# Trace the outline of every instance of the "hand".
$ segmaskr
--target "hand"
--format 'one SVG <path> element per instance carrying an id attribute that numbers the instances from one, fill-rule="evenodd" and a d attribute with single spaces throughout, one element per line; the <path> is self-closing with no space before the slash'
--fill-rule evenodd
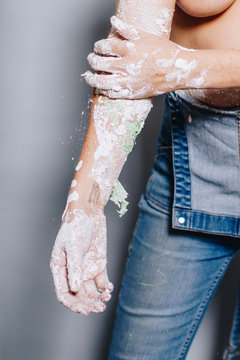
<path id="1" fill-rule="evenodd" d="M 88 70 L 84 75 L 87 82 L 90 86 L 95 87 L 104 95 L 113 98 L 120 98 L 137 99 L 150 97 L 181 88 L 183 88 L 184 80 L 191 78 L 191 73 L 197 65 L 195 60 L 189 61 L 181 57 L 189 56 L 189 50 L 181 47 L 169 40 L 143 31 L 137 30 L 113 16 L 111 19 L 113 29 L 119 36 L 112 37 L 96 42 L 94 48 L 94 52 L 88 56 L 88 60 L 91 67 L 98 72 L 104 72 L 104 74 L 93 74 Z"/>
<path id="2" fill-rule="evenodd" d="M 52 252 L 51 257 L 50 266 L 54 281 L 57 299 L 72 311 L 87 315 L 91 312 L 97 312 L 104 311 L 106 307 L 104 303 L 111 298 L 110 292 L 113 290 L 113 286 L 109 281 L 106 270 L 106 223 L 105 216 L 102 210 L 97 211 L 94 215 L 88 215 L 85 211 L 76 209 L 66 215 L 57 236 Z"/>

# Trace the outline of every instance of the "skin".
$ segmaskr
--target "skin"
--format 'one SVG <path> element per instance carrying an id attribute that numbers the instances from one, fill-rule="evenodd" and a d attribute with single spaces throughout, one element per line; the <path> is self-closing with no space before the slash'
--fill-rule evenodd
<path id="1" fill-rule="evenodd" d="M 235 1 L 236 0 L 215 0 L 211 1 L 205 0 L 201 0 L 201 2 L 194 1 L 190 0 L 178 0 L 176 5 L 180 8 L 187 14 L 194 17 L 199 17 L 206 18 L 206 17 L 222 13 L 224 11 L 230 7 Z"/>
<path id="2" fill-rule="evenodd" d="M 198 49 L 219 49 L 240 48 L 239 26 L 240 6 L 240 2 L 235 0 L 223 0 L 201 1 L 181 0 L 177 2 L 173 19 L 171 35 L 171 40 L 184 47 Z M 195 97 L 214 106 L 220 106 L 224 107 L 231 106 L 240 106 L 240 89 L 237 87 L 233 89 L 217 90 L 208 89 L 203 92 L 196 90 L 189 90 L 190 95 Z M 210 12 L 206 13 L 206 8 Z"/>
<path id="3" fill-rule="evenodd" d="M 106 308 L 105 303 L 110 299 L 113 286 L 109 280 L 106 267 L 106 223 L 104 209 L 115 183 L 126 160 L 127 154 L 122 155 L 122 139 L 120 135 L 113 150 L 98 162 L 93 158 L 99 145 L 94 122 L 94 111 L 99 105 L 100 99 L 109 123 L 119 123 L 119 118 L 113 120 L 111 108 L 115 106 L 114 96 L 120 95 L 127 75 L 127 83 L 131 85 L 131 91 L 126 95 L 126 99 L 136 99 L 149 98 L 161 92 L 183 89 L 193 92 L 190 88 L 196 79 L 208 68 L 204 83 L 195 92 L 198 97 L 203 96 L 205 102 L 218 102 L 218 92 L 209 89 L 227 89 L 225 97 L 221 96 L 221 106 L 227 106 L 231 103 L 240 104 L 240 97 L 235 96 L 240 85 L 240 52 L 237 48 L 239 46 L 237 38 L 240 8 L 238 0 L 229 6 L 229 0 L 225 4 L 226 10 L 219 14 L 219 0 L 215 0 L 217 16 L 212 16 L 214 6 L 211 7 L 211 18 L 207 17 L 203 8 L 191 6 L 187 11 L 187 1 L 180 3 L 176 8 L 171 32 L 171 21 L 167 23 L 166 31 L 149 29 L 152 20 L 151 8 L 155 6 L 153 14 L 165 7 L 172 14 L 176 4 L 174 0 L 161 0 L 157 3 L 153 0 L 118 0 L 116 14 L 121 23 L 113 21 L 111 30 L 107 40 L 108 47 L 95 43 L 95 52 L 89 59 L 90 64 L 102 81 L 108 80 L 112 76 L 114 82 L 120 80 L 119 90 L 97 88 L 104 95 L 93 95 L 88 130 L 79 160 L 83 162 L 81 168 L 75 172 L 74 179 L 78 184 L 70 189 L 69 196 L 75 191 L 79 194 L 77 199 L 68 203 L 65 215 L 54 245 L 50 263 L 57 299 L 72 311 L 83 314 L 102 311 Z M 100 167 L 103 160 L 106 165 L 106 177 L 109 181 L 109 189 L 103 194 L 99 185 L 91 174 L 93 168 Z M 65 225 L 75 221 L 81 222 L 75 234 L 64 235 Z M 96 269 L 90 273 L 85 273 L 86 266 L 89 262 Z M 166 66 L 161 62 L 164 58 L 173 60 Z M 125 114 L 124 105 L 119 113 L 121 121 Z M 83 217 L 76 218 L 75 210 L 79 210 Z M 119 5 L 124 5 L 125 13 L 119 11 Z M 205 86 L 208 90 L 202 96 L 201 92 Z M 226 99 L 228 105 L 223 105 L 223 98 Z M 135 115 L 127 121 L 134 122 Z M 92 86 L 98 77 L 94 75 Z M 121 101 L 129 106 L 126 102 L 135 100 L 125 100 Z M 144 53 L 155 55 L 144 57 Z M 85 220 L 84 215 L 89 216 L 89 221 Z M 180 67 L 187 64 L 187 70 Z M 187 51 L 194 48 L 199 51 Z M 109 73 L 105 73 L 107 64 Z M 187 15 L 183 8 L 192 15 Z M 186 48 L 180 49 L 178 44 Z M 101 58 L 101 62 L 95 60 Z M 221 1 L 222 10 L 224 5 Z M 141 65 L 140 69 L 135 67 Z"/>
<path id="4" fill-rule="evenodd" d="M 110 282 L 105 268 L 98 271 L 96 275 L 87 280 L 83 281 L 83 260 L 85 255 L 91 251 L 95 252 L 95 257 L 94 261 L 97 262 L 97 250 L 95 244 L 97 238 L 93 228 L 89 230 L 90 225 L 84 220 L 81 225 L 82 235 L 87 232 L 87 236 L 82 236 L 80 231 L 74 239 L 75 244 L 71 243 L 67 237 L 63 242 L 61 237 L 63 224 L 70 223 L 74 218 L 74 211 L 79 209 L 85 213 L 91 219 L 93 224 L 99 222 L 95 232 L 101 229 L 102 233 L 106 234 L 106 225 L 105 216 L 103 212 L 104 205 L 99 198 L 99 186 L 95 181 L 88 176 L 91 172 L 94 162 L 94 154 L 97 148 L 98 143 L 94 126 L 93 116 L 91 112 L 87 135 L 84 143 L 79 161 L 82 160 L 83 164 L 79 170 L 75 172 L 74 178 L 77 182 L 76 186 L 70 190 L 69 195 L 74 191 L 78 191 L 79 197 L 77 201 L 73 201 L 69 203 L 66 211 L 51 254 L 50 267 L 53 277 L 55 288 L 56 296 L 59 302 L 74 312 L 87 315 L 91 312 L 100 312 L 106 310 L 105 302 L 110 300 L 111 296 L 110 293 L 113 289 L 113 285 Z M 67 264 L 71 264 L 74 269 L 76 277 L 79 279 L 78 284 L 73 286 L 69 278 L 69 273 Z M 98 97 L 92 97 L 93 104 L 92 109 L 93 109 Z M 75 257 L 71 252 L 75 245 Z M 98 218 L 102 219 L 100 221 L 94 220 Z"/>
<path id="5" fill-rule="evenodd" d="M 177 3 L 173 20 L 170 41 L 148 33 L 148 28 L 141 27 L 136 24 L 136 29 L 138 33 L 138 39 L 134 39 L 123 33 L 122 29 L 115 27 L 116 32 L 126 40 L 130 40 L 127 44 L 132 46 L 126 47 L 126 43 L 121 39 L 121 44 L 108 43 L 116 57 L 109 57 L 109 54 L 105 49 L 98 46 L 88 59 L 91 67 L 96 71 L 107 71 L 109 75 L 86 74 L 86 81 L 92 86 L 97 86 L 101 93 L 113 98 L 119 98 L 123 97 L 133 99 L 148 97 L 179 89 L 183 89 L 187 91 L 193 96 L 207 103 L 220 107 L 235 106 L 240 105 L 240 79 L 239 75 L 240 61 L 239 39 L 237 35 L 239 31 L 239 21 L 240 5 L 239 1 L 222 0 L 218 2 L 214 1 L 207 5 L 206 1 L 196 3 L 184 0 Z M 176 49 L 177 44 L 189 49 L 199 50 L 191 53 L 182 51 L 175 59 L 180 58 L 187 62 L 197 61 L 197 67 L 186 76 L 182 76 L 182 81 L 169 81 L 168 74 L 178 71 L 174 66 L 162 67 L 156 65 L 157 58 L 170 59 Z M 133 64 L 142 66 L 138 74 L 129 72 Z M 204 82 L 192 82 L 191 79 L 199 79 L 205 70 Z M 105 59 L 97 55 L 108 55 Z M 128 92 L 129 87 L 132 91 Z M 114 88 L 118 89 L 117 93 Z M 167 77 L 168 81 L 164 81 Z M 183 9 L 189 13 L 184 12 Z"/>

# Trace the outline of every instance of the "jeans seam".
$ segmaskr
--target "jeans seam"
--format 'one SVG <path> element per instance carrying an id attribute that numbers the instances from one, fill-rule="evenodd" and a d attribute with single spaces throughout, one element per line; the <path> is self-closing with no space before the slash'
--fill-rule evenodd
<path id="1" fill-rule="evenodd" d="M 228 265 L 231 260 L 231 258 L 227 258 L 222 265 L 209 290 L 204 300 L 200 306 L 198 313 L 186 339 L 179 356 L 179 360 L 184 360 L 186 353 L 188 350 L 192 340 L 195 334 L 196 328 L 197 330 L 197 325 L 199 325 L 201 318 L 204 314 L 204 310 L 206 310 L 206 306 L 209 302 L 213 293 L 215 286 L 219 279 L 222 275 L 226 267 L 226 265 Z"/>
<path id="2" fill-rule="evenodd" d="M 146 199 L 150 206 L 151 206 L 156 210 L 163 211 L 165 213 L 170 214 L 171 212 L 171 207 L 169 207 L 166 205 L 160 202 L 155 200 L 151 195 L 145 194 Z"/>

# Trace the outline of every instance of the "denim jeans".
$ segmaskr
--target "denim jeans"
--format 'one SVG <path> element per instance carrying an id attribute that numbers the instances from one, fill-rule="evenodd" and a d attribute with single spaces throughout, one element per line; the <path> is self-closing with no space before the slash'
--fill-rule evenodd
<path id="1" fill-rule="evenodd" d="M 209 121 L 209 109 L 205 112 L 196 106 L 178 98 L 176 94 L 169 94 L 166 100 L 162 124 L 151 175 L 139 202 L 140 211 L 129 249 L 129 253 L 122 285 L 108 360 L 126 359 L 155 360 L 182 360 L 186 358 L 188 350 L 209 303 L 215 292 L 231 260 L 240 247 L 240 240 L 233 226 L 232 219 L 239 219 L 238 207 L 239 191 L 237 201 L 233 202 L 233 208 L 221 202 L 236 193 L 235 182 L 233 192 L 228 192 L 227 177 L 223 173 L 223 179 L 218 180 L 214 173 L 214 166 L 206 171 L 207 160 L 198 172 L 189 160 L 189 152 L 185 150 L 185 139 L 178 139 L 182 148 L 173 149 L 174 131 L 170 121 L 171 113 L 170 106 L 185 102 L 184 109 L 188 106 L 195 119 L 201 116 Z M 233 360 L 240 359 L 240 295 L 239 295 L 228 346 L 223 355 L 223 360 Z M 234 109 L 232 114 L 214 114 L 213 124 L 203 124 L 209 136 L 213 134 L 215 122 L 219 141 L 220 137 L 219 128 L 216 117 L 230 116 L 237 123 L 238 109 Z M 196 184 L 201 178 L 201 172 L 211 181 L 210 186 L 213 192 L 212 201 L 201 194 L 205 190 L 202 183 L 198 194 Z M 223 143 L 223 151 L 236 154 L 236 143 Z M 191 194 L 193 184 L 189 184 L 192 168 L 195 172 L 194 194 Z M 191 134 L 195 134 L 190 140 L 200 146 L 197 136 L 198 132 L 195 128 Z M 215 165 L 219 166 L 219 154 L 211 153 Z M 180 123 L 177 136 L 186 136 Z M 187 187 L 181 187 L 181 182 L 176 185 L 176 175 Z M 192 220 L 199 209 L 197 223 Z M 192 209 L 192 195 L 194 195 L 194 202 L 196 209 Z M 220 232 L 216 227 L 220 215 Z M 214 146 L 219 151 L 217 146 L 209 144 L 209 149 L 213 150 Z M 182 173 L 177 170 L 179 160 Z M 210 197 L 211 192 L 206 188 L 206 193 Z M 229 163 L 233 166 L 236 157 Z M 178 198 L 182 192 L 184 199 Z M 233 134 L 231 128 L 227 134 Z M 186 152 L 182 158 L 182 149 Z M 234 167 L 232 177 L 236 175 Z M 204 208 L 197 209 L 198 204 Z M 211 216 L 215 217 L 212 223 Z M 228 163 L 225 169 L 229 169 Z M 213 179 L 217 179 L 215 185 Z M 176 226 L 176 220 L 180 220 Z M 223 220 L 225 215 L 226 224 Z"/>

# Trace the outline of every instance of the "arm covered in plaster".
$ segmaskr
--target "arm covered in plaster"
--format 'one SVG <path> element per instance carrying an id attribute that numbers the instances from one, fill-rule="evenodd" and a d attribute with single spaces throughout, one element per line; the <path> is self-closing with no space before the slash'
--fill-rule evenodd
<path id="1" fill-rule="evenodd" d="M 86 314 L 105 310 L 105 302 L 110 299 L 113 286 L 109 281 L 106 269 L 106 246 L 107 242 L 106 223 L 104 208 L 110 196 L 112 201 L 119 205 L 119 213 L 121 217 L 126 211 L 127 203 L 126 198 L 127 194 L 117 179 L 126 160 L 134 145 L 136 137 L 140 132 L 151 109 L 152 103 L 150 98 L 137 100 L 118 99 L 114 100 L 102 95 L 97 95 L 94 90 L 87 134 L 69 193 L 62 223 L 53 248 L 50 265 L 54 280 L 56 294 L 59 301 L 73 311 Z M 129 23 L 142 23 L 142 27 L 147 31 L 156 31 L 159 37 L 169 37 L 172 16 L 175 0 L 151 0 L 147 3 L 142 0 L 119 0 L 117 8 L 117 13 L 120 18 L 126 18 Z M 135 36 L 135 31 L 131 32 L 131 26 L 119 34 L 113 30 L 110 34 L 111 39 L 118 39 L 124 36 L 131 38 Z M 161 21 L 162 13 L 164 14 L 162 21 L 151 24 L 152 17 L 158 8 Z M 144 14 L 144 18 L 138 18 Z M 166 20 L 166 10 L 168 15 Z"/>
<path id="2" fill-rule="evenodd" d="M 143 33 L 140 40 L 131 41 L 123 56 L 119 56 L 123 51 L 124 44 L 117 44 L 112 41 L 108 43 L 110 52 L 114 50 L 117 57 L 111 59 L 109 58 L 94 54 L 89 57 L 89 62 L 93 69 L 97 72 L 104 68 L 110 75 L 96 73 L 94 74 L 89 71 L 84 74 L 89 86 L 98 87 L 100 93 L 113 98 L 142 99 L 176 90 L 195 89 L 215 89 L 240 88 L 240 49 L 213 49 L 205 50 L 187 49 L 167 39 L 161 39 L 158 43 L 151 37 Z M 98 54 L 105 54 L 103 43 L 97 45 L 98 49 Z M 141 71 L 137 72 L 138 64 L 141 64 Z M 133 52 L 130 45 L 135 47 Z M 143 48 L 147 51 L 143 54 Z"/>
<path id="3" fill-rule="evenodd" d="M 155 31 L 149 31 L 135 23 L 134 26 L 129 26 L 129 22 L 113 15 L 111 19 L 113 28 L 124 38 L 117 40 L 113 39 L 101 40 L 95 44 L 95 52 L 90 54 L 88 58 L 89 64 L 96 73 L 88 71 L 84 74 L 86 80 L 90 86 L 98 88 L 100 93 L 112 98 L 140 99 L 147 98 L 172 91 L 182 89 L 215 89 L 240 88 L 240 49 L 189 49 L 181 46 L 172 41 L 166 36 L 158 37 Z M 166 20 L 168 19 L 167 11 L 165 11 Z M 101 75 L 100 71 L 105 71 Z M 152 23 L 154 23 L 154 16 Z"/>

